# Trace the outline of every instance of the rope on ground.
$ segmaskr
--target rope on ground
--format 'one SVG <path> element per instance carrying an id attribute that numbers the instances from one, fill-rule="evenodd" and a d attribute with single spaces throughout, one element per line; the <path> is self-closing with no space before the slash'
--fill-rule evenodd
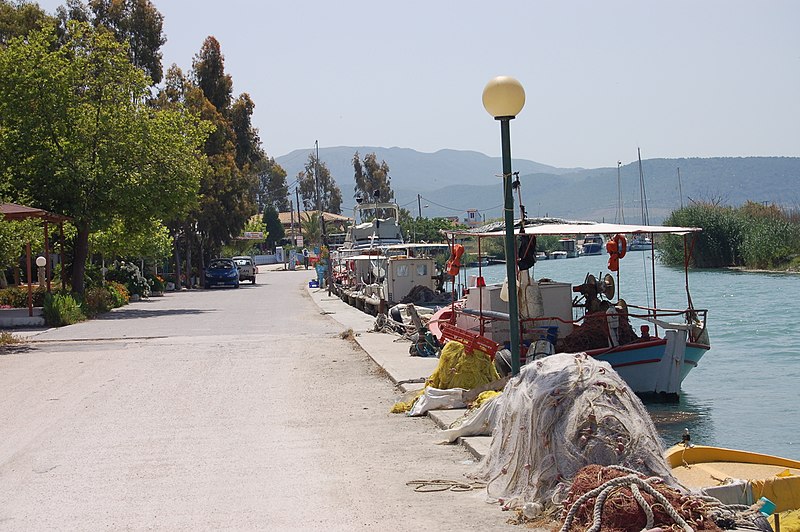
<path id="1" fill-rule="evenodd" d="M 415 486 L 413 491 L 423 493 L 449 491 L 462 492 L 484 489 L 486 484 L 479 482 L 467 482 L 439 479 L 434 479 L 430 480 L 413 480 L 406 483 L 407 486 Z"/>
<path id="2" fill-rule="evenodd" d="M 601 530 L 602 524 L 602 509 L 606 499 L 617 487 L 626 485 L 630 487 L 635 486 L 642 489 L 655 498 L 673 520 L 677 524 L 685 531 L 692 532 L 694 531 L 677 512 L 666 498 L 646 481 L 635 474 L 622 477 L 616 477 L 585 493 L 571 506 L 560 532 L 567 532 L 571 527 L 576 514 L 582 504 L 592 497 L 597 497 L 594 507 L 592 526 L 586 532 L 597 532 Z M 636 498 L 637 501 L 648 516 L 648 524 L 651 523 L 652 510 L 642 497 Z"/>

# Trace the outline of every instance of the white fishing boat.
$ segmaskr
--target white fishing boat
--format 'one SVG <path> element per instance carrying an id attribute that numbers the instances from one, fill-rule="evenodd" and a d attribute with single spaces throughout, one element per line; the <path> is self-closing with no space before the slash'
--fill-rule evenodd
<path id="1" fill-rule="evenodd" d="M 392 304 L 410 302 L 449 302 L 449 296 L 441 295 L 444 276 L 437 268 L 436 254 L 449 254 L 448 244 L 407 243 L 403 241 L 402 232 L 399 222 L 399 207 L 394 203 L 361 203 L 356 206 L 354 212 L 354 222 L 347 230 L 344 245 L 332 254 L 334 289 L 341 298 L 369 313 L 375 313 Z"/>
<path id="2" fill-rule="evenodd" d="M 518 292 L 521 341 L 531 348 L 523 348 L 519 358 L 529 360 L 547 352 L 584 352 L 611 365 L 637 394 L 661 394 L 668 399 L 677 399 L 682 382 L 710 347 L 706 326 L 707 311 L 693 307 L 688 290 L 688 270 L 686 288 L 687 306 L 683 309 L 658 308 L 656 293 L 652 294 L 652 306 L 623 299 L 616 289 L 624 264 L 627 235 L 668 233 L 690 238 L 700 228 L 650 226 L 568 221 L 555 219 L 526 220 L 523 234 L 516 235 L 517 240 L 543 235 L 588 234 L 606 235 L 608 239 L 610 273 L 596 277 L 590 274 L 577 286 L 551 279 L 530 280 L 527 269 L 519 269 Z M 508 297 L 504 297 L 502 284 L 487 284 L 478 282 L 464 297 L 439 311 L 428 326 L 435 335 L 440 336 L 440 324 L 447 323 L 502 345 L 509 341 L 509 324 Z M 504 238 L 505 232 L 501 222 L 493 226 L 449 233 L 450 239 L 479 238 Z M 551 344 L 549 348 L 540 341 L 545 340 Z"/>
<path id="3" fill-rule="evenodd" d="M 593 234 L 586 234 L 584 237 L 581 247 L 581 253 L 584 255 L 598 255 L 602 253 L 605 241 L 601 235 Z"/>
<path id="4" fill-rule="evenodd" d="M 629 243 L 628 247 L 628 251 L 651 251 L 653 248 L 652 239 L 643 235 L 638 235 L 633 237 Z"/>

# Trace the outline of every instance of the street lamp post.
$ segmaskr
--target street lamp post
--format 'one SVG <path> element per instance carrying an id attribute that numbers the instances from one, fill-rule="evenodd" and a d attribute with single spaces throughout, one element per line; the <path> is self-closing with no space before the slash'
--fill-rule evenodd
<path id="1" fill-rule="evenodd" d="M 35 261 L 37 266 L 38 273 L 37 278 L 38 276 L 38 282 L 40 289 L 45 283 L 45 267 L 47 262 L 45 257 L 41 256 L 38 256 Z"/>
<path id="2" fill-rule="evenodd" d="M 515 79 L 507 76 L 499 76 L 489 81 L 484 89 L 482 98 L 484 107 L 501 125 L 501 133 L 504 199 L 505 243 L 505 249 L 508 285 L 510 347 L 512 363 L 512 374 L 517 375 L 520 369 L 520 332 L 516 269 L 516 253 L 514 237 L 514 213 L 512 189 L 512 173 L 510 139 L 510 122 L 523 108 L 525 101 L 524 87 Z"/>

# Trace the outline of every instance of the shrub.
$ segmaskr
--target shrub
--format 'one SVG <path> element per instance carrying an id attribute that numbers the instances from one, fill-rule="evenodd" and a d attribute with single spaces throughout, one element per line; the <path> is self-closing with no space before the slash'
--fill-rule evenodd
<path id="1" fill-rule="evenodd" d="M 82 310 L 87 317 L 93 317 L 99 314 L 107 312 L 114 308 L 115 301 L 110 289 L 106 287 L 91 287 L 85 291 L 83 304 L 81 306 Z"/>
<path id="2" fill-rule="evenodd" d="M 148 297 L 150 293 L 150 284 L 146 278 L 142 275 L 140 269 L 133 263 L 120 262 L 115 268 L 109 269 L 106 275 L 106 279 L 110 281 L 114 281 L 125 284 L 130 294 L 138 294 L 143 297 Z"/>
<path id="3" fill-rule="evenodd" d="M 7 306 L 13 308 L 27 308 L 28 304 L 28 295 L 27 286 L 13 286 L 4 289 L 0 289 L 0 305 Z M 46 292 L 46 287 L 39 287 L 33 290 L 32 295 L 33 306 L 38 307 L 43 306 Z"/>
<path id="4" fill-rule="evenodd" d="M 797 254 L 800 247 L 800 224 L 793 222 L 791 215 L 776 207 L 749 202 L 739 208 L 725 207 L 707 203 L 695 204 L 672 213 L 664 225 L 700 227 L 704 230 L 696 236 L 692 264 L 699 267 L 745 266 L 749 268 L 769 268 L 782 267 L 790 263 Z M 661 259 L 668 264 L 683 264 L 683 244 L 681 236 L 666 235 L 659 249 Z"/>
<path id="5" fill-rule="evenodd" d="M 107 285 L 108 290 L 113 299 L 113 307 L 116 308 L 123 306 L 129 303 L 130 295 L 125 285 L 111 280 Z"/>
<path id="6" fill-rule="evenodd" d="M 153 292 L 163 292 L 165 289 L 165 280 L 161 276 L 155 275 L 151 275 L 153 276 L 148 276 L 148 280 L 150 284 L 150 287 Z"/>
<path id="7" fill-rule="evenodd" d="M 57 327 L 76 323 L 85 319 L 85 317 L 81 310 L 80 306 L 71 295 L 58 293 L 54 294 L 47 293 L 44 299 L 43 312 L 45 320 L 48 325 Z"/>

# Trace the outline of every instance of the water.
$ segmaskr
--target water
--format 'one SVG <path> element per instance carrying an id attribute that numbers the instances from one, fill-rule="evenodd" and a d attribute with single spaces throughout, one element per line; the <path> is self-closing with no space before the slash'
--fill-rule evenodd
<path id="1" fill-rule="evenodd" d="M 727 447 L 771 454 L 800 460 L 800 329 L 793 313 L 797 308 L 800 295 L 800 275 L 738 272 L 726 270 L 692 270 L 688 278 L 694 307 L 708 309 L 708 328 L 712 347 L 683 382 L 681 400 L 675 404 L 646 404 L 666 446 L 679 442 L 684 429 L 689 428 L 693 443 Z M 587 273 L 598 276 L 607 272 L 607 255 L 598 255 L 567 259 L 539 261 L 530 271 L 533 279 L 547 278 L 576 285 L 582 283 Z M 652 281 L 643 279 L 645 271 L 649 277 L 652 267 L 649 252 L 631 252 L 620 262 L 621 276 L 619 295 L 630 303 L 646 304 L 645 285 L 652 305 Z M 663 266 L 655 262 L 658 307 L 686 308 L 684 269 Z M 501 282 L 505 277 L 505 264 L 481 268 L 487 283 Z M 477 274 L 477 268 L 470 268 L 466 274 Z"/>

